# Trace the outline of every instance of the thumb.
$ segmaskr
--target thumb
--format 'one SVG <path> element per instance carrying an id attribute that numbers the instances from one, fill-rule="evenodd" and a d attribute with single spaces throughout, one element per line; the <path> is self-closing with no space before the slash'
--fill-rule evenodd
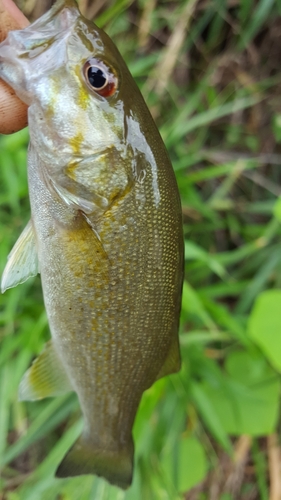
<path id="1" fill-rule="evenodd" d="M 7 85 L 4 81 L 0 80 L 0 134 L 7 134 L 15 132 L 23 128 L 27 125 L 27 107 L 16 95 L 13 89 Z M 12 0 L 0 0 L 0 43 L 6 38 L 7 34 L 10 30 L 21 29 L 25 28 L 29 23 L 28 19 L 23 14 L 17 7 Z"/>

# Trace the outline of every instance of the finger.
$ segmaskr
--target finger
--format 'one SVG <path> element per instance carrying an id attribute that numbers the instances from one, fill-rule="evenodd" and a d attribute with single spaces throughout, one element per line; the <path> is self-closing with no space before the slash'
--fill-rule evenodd
<path id="1" fill-rule="evenodd" d="M 21 29 L 27 26 L 29 23 L 28 19 L 23 14 L 14 3 L 12 0 L 0 0 L 0 42 L 6 38 L 8 31 L 17 29 Z"/>
<path id="2" fill-rule="evenodd" d="M 4 81 L 0 80 L 0 134 L 7 134 L 15 132 L 23 128 L 27 125 L 27 107 L 16 95 L 13 89 L 7 85 Z M 0 0 L 0 42 L 6 38 L 8 31 L 16 29 L 21 29 L 27 26 L 29 22 L 27 19 L 11 0 Z"/>

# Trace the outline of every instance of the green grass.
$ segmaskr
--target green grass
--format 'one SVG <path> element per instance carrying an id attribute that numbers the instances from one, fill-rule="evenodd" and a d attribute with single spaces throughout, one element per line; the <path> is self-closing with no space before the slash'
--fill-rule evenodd
<path id="1" fill-rule="evenodd" d="M 77 400 L 73 395 L 34 403 L 20 403 L 17 399 L 18 382 L 32 360 L 42 349 L 49 336 L 39 276 L 0 296 L 0 500 L 122 500 L 209 499 L 212 483 L 217 485 L 217 500 L 256 500 L 269 498 L 270 491 L 268 451 L 265 437 L 279 431 L 281 351 L 281 250 L 281 184 L 280 165 L 281 161 L 280 54 L 277 17 L 281 12 L 281 2 L 262 0 L 188 2 L 156 1 L 154 10 L 149 10 L 149 0 L 118 0 L 107 4 L 107 9 L 98 13 L 97 21 L 114 39 L 142 90 L 167 146 L 176 174 L 183 205 L 186 259 L 180 334 L 183 365 L 181 373 L 161 380 L 144 394 L 134 428 L 136 462 L 133 486 L 125 493 L 94 477 L 59 480 L 54 478 L 54 472 L 63 455 L 80 433 L 82 424 Z M 4 268 L 7 255 L 29 218 L 29 207 L 26 174 L 26 154 L 28 134 L 26 130 L 9 137 L 0 137 L 0 270 Z M 237 448 L 245 435 L 252 437 L 244 455 L 243 470 L 235 484 L 228 480 L 230 472 L 235 472 Z M 169 48 L 175 41 L 175 34 L 181 35 L 182 42 L 171 55 Z"/>

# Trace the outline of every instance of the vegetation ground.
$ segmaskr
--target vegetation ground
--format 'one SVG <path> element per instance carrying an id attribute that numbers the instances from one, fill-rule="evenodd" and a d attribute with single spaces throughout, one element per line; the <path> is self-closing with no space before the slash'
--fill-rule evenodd
<path id="1" fill-rule="evenodd" d="M 280 33 L 281 25 L 281 2 L 272 0 L 135 0 L 100 1 L 80 0 L 81 8 L 112 36 L 140 87 L 163 136 L 174 166 L 182 199 L 185 240 L 185 276 L 180 334 L 183 366 L 180 374 L 160 380 L 144 396 L 134 429 L 136 448 L 136 468 L 133 486 L 125 493 L 96 478 L 88 477 L 61 480 L 53 479 L 54 470 L 81 430 L 79 407 L 74 395 L 28 404 L 17 402 L 17 391 L 21 376 L 49 337 L 39 276 L 0 296 L 0 462 L 2 471 L 0 500 L 139 500 L 281 500 L 279 430 L 281 351 L 281 171 Z M 0 138 L 0 270 L 4 268 L 7 255 L 29 218 L 28 191 L 26 177 L 26 152 L 29 132 L 25 130 L 13 136 Z M 17 3 L 31 19 L 49 5 L 47 1 L 23 0 Z"/>

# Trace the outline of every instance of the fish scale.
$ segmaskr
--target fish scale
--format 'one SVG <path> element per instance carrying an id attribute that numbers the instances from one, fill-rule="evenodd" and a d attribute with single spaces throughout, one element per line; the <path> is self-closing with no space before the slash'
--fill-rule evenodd
<path id="1" fill-rule="evenodd" d="M 178 329 L 183 273 L 183 244 L 181 204 L 173 170 L 162 140 L 139 91 L 116 47 L 104 32 L 82 17 L 73 0 L 59 0 L 47 14 L 24 30 L 7 38 L 0 46 L 0 75 L 29 106 L 30 143 L 28 157 L 28 176 L 31 211 L 31 221 L 20 237 L 11 253 L 2 278 L 2 290 L 15 286 L 40 270 L 45 305 L 52 339 L 24 376 L 20 385 L 20 400 L 32 400 L 54 396 L 73 390 L 77 393 L 84 418 L 84 429 L 81 436 L 64 458 L 57 471 L 58 477 L 95 473 L 122 488 L 128 487 L 132 481 L 134 448 L 132 437 L 132 427 L 143 392 L 160 377 L 177 372 L 180 367 Z M 102 72 L 105 89 L 91 88 L 85 72 L 90 63 Z"/>

